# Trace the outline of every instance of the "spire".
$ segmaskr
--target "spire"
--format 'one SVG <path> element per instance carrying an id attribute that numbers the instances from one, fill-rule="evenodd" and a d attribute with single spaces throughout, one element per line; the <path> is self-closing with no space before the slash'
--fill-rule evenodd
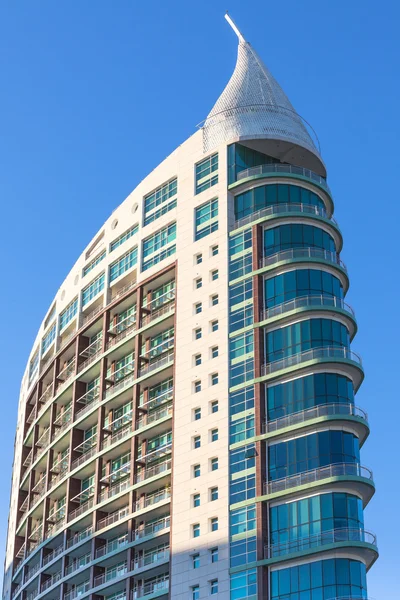
<path id="1" fill-rule="evenodd" d="M 223 142 L 240 139 L 270 139 L 289 143 L 284 145 L 286 152 L 294 144 L 312 153 L 320 160 L 318 142 L 315 135 L 307 124 L 296 112 L 283 90 L 264 64 L 250 44 L 245 39 L 228 14 L 224 16 L 238 37 L 238 56 L 234 71 L 228 83 L 209 114 L 203 125 L 203 137 L 204 151 L 208 152 Z"/>

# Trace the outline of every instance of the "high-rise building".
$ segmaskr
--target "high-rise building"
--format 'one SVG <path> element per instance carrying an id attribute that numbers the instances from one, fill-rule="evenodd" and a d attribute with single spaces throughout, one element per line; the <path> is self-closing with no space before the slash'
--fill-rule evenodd
<path id="1" fill-rule="evenodd" d="M 344 299 L 350 282 L 341 258 L 342 236 L 333 214 L 333 201 L 316 138 L 253 49 L 232 23 L 239 39 L 238 59 L 233 75 L 201 128 L 158 165 L 112 214 L 75 263 L 55 297 L 39 330 L 22 382 L 16 438 L 4 585 L 4 600 L 125 600 L 163 598 L 194 600 L 214 595 L 220 599 L 323 600 L 366 598 L 366 573 L 377 557 L 376 538 L 364 528 L 363 510 L 375 491 L 371 471 L 360 464 L 360 448 L 369 434 L 367 414 L 353 400 L 364 376 L 360 358 L 349 347 L 357 329 L 354 312 Z"/>

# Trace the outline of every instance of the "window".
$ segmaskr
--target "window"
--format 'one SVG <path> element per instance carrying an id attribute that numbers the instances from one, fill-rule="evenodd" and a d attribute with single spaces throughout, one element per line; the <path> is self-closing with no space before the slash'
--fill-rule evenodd
<path id="1" fill-rule="evenodd" d="M 215 487 L 210 489 L 210 501 L 214 501 L 218 500 L 218 487 Z"/>
<path id="2" fill-rule="evenodd" d="M 218 517 L 215 517 L 210 519 L 210 528 L 212 532 L 217 531 L 218 529 Z"/>
<path id="3" fill-rule="evenodd" d="M 198 380 L 194 382 L 194 393 L 197 393 L 201 391 L 201 382 L 202 381 Z"/>
<path id="4" fill-rule="evenodd" d="M 110 282 L 112 282 L 125 272 L 134 266 L 137 262 L 137 247 L 135 247 L 120 258 L 111 264 L 109 268 Z"/>
<path id="5" fill-rule="evenodd" d="M 211 280 L 214 281 L 218 279 L 219 277 L 219 273 L 218 269 L 216 269 L 211 271 Z"/>
<path id="6" fill-rule="evenodd" d="M 218 470 L 219 465 L 218 464 L 218 457 L 214 457 L 216 458 L 212 458 L 210 462 L 211 467 L 211 471 L 215 471 Z"/>
<path id="7" fill-rule="evenodd" d="M 42 354 L 44 354 L 51 345 L 55 339 L 56 335 L 56 324 L 54 323 L 50 330 L 45 335 L 42 340 Z"/>
<path id="8" fill-rule="evenodd" d="M 105 258 L 106 254 L 106 250 L 103 250 L 103 251 L 91 260 L 83 269 L 82 275 L 83 277 L 87 275 L 91 270 Z"/>
<path id="9" fill-rule="evenodd" d="M 191 600 L 199 600 L 200 598 L 200 590 L 199 585 L 196 585 L 191 587 Z"/>
<path id="10" fill-rule="evenodd" d="M 196 289 L 200 289 L 202 286 L 202 278 L 200 277 L 195 280 L 195 287 Z"/>
<path id="11" fill-rule="evenodd" d="M 218 412 L 219 408 L 218 404 L 218 400 L 216 400 L 211 402 L 211 413 L 215 413 Z"/>
<path id="12" fill-rule="evenodd" d="M 39 364 L 39 349 L 37 349 L 29 363 L 29 384 L 31 383 L 38 370 Z"/>
<path id="13" fill-rule="evenodd" d="M 211 430 L 211 442 L 214 442 L 218 440 L 218 428 Z"/>
<path id="14" fill-rule="evenodd" d="M 202 335 L 202 329 L 200 328 L 196 328 L 194 331 L 194 336 L 196 340 L 201 339 Z"/>
<path id="15" fill-rule="evenodd" d="M 195 256 L 195 260 L 196 264 L 201 264 L 203 260 L 202 253 L 200 253 Z"/>
<path id="16" fill-rule="evenodd" d="M 210 593 L 211 595 L 215 595 L 218 594 L 218 580 L 216 579 L 210 581 Z"/>
<path id="17" fill-rule="evenodd" d="M 82 307 L 89 303 L 92 299 L 104 289 L 105 276 L 104 272 L 97 277 L 87 286 L 82 290 Z"/>
<path id="18" fill-rule="evenodd" d="M 195 193 L 198 194 L 218 183 L 218 153 L 216 153 L 196 164 L 195 169 Z"/>
<path id="19" fill-rule="evenodd" d="M 219 251 L 219 246 L 217 245 L 215 245 L 211 247 L 211 256 L 215 256 L 218 255 Z"/>
<path id="20" fill-rule="evenodd" d="M 219 299 L 218 294 L 215 294 L 211 296 L 211 306 L 215 306 L 218 305 L 219 301 Z"/>
<path id="21" fill-rule="evenodd" d="M 195 408 L 193 412 L 194 420 L 196 421 L 201 419 L 201 408 Z"/>
<path id="22" fill-rule="evenodd" d="M 201 365 L 202 361 L 202 359 L 201 354 L 198 354 L 194 356 L 194 362 L 195 366 L 197 366 Z"/>
<path id="23" fill-rule="evenodd" d="M 201 436 L 198 435 L 193 437 L 193 448 L 196 449 L 200 448 L 201 446 Z"/>
<path id="24" fill-rule="evenodd" d="M 211 331 L 214 332 L 218 331 L 219 325 L 218 320 L 214 320 L 212 321 L 211 322 Z"/>
<path id="25" fill-rule="evenodd" d="M 192 568 L 195 569 L 199 568 L 200 566 L 200 556 L 199 554 L 195 554 L 191 556 L 192 560 Z"/>
<path id="26" fill-rule="evenodd" d="M 215 548 L 211 548 L 209 552 L 210 552 L 211 562 L 211 563 L 215 563 L 218 562 L 218 547 L 213 547 Z"/>
<path id="27" fill-rule="evenodd" d="M 219 378 L 218 373 L 213 373 L 211 376 L 211 385 L 213 386 L 218 384 Z"/>
<path id="28" fill-rule="evenodd" d="M 212 359 L 217 358 L 219 354 L 219 350 L 218 346 L 215 346 L 211 348 L 211 357 Z"/>
<path id="29" fill-rule="evenodd" d="M 192 525 L 192 536 L 195 538 L 200 536 L 200 524 L 197 523 Z"/>
<path id="30" fill-rule="evenodd" d="M 218 199 L 213 199 L 195 209 L 195 241 L 200 240 L 218 229 Z"/>
<path id="31" fill-rule="evenodd" d="M 78 300 L 77 298 L 71 302 L 64 310 L 60 315 L 59 318 L 59 325 L 61 331 L 72 319 L 73 319 L 77 312 L 78 304 Z"/>
<path id="32" fill-rule="evenodd" d="M 111 242 L 110 247 L 110 253 L 118 247 L 128 239 L 137 233 L 138 229 L 138 225 L 134 225 L 126 231 L 113 241 Z"/>
<path id="33" fill-rule="evenodd" d="M 145 215 L 144 223 L 145 227 L 148 223 L 152 222 L 176 206 L 177 202 L 176 196 L 177 192 L 177 180 L 175 177 L 174 179 L 164 184 L 149 194 L 144 197 L 144 217 Z M 162 207 L 157 210 L 154 210 L 160 206 Z"/>
<path id="34" fill-rule="evenodd" d="M 144 271 L 175 253 L 176 249 L 176 245 L 171 243 L 176 239 L 176 223 L 172 223 L 153 234 L 147 238 L 142 242 L 142 256 L 143 254 L 142 270 Z"/>
<path id="35" fill-rule="evenodd" d="M 192 498 L 193 502 L 193 507 L 199 507 L 200 505 L 200 495 L 199 493 L 195 493 Z"/>
<path id="36" fill-rule="evenodd" d="M 197 464 L 193 466 L 193 474 L 194 478 L 196 478 L 200 477 L 201 471 L 200 466 L 201 465 Z"/>
<path id="37" fill-rule="evenodd" d="M 202 304 L 203 303 L 199 302 L 194 305 L 195 314 L 198 314 L 202 312 Z"/>

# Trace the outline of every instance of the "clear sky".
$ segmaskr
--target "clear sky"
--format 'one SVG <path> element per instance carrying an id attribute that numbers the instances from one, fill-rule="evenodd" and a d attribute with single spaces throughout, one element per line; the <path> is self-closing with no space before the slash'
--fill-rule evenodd
<path id="1" fill-rule="evenodd" d="M 355 308 L 360 330 L 352 347 L 362 355 L 367 376 L 355 402 L 369 413 L 372 432 L 362 451 L 362 463 L 373 469 L 378 492 L 366 510 L 366 528 L 377 533 L 381 557 L 369 574 L 369 595 L 377 600 L 399 600 L 398 574 L 400 552 L 398 510 L 400 490 L 398 473 L 400 426 L 397 341 L 399 314 L 396 308 L 399 297 L 399 198 L 399 4 L 385 0 L 286 0 L 282 2 L 223 0 L 156 0 L 145 2 L 134 0 L 39 0 L 0 1 L 0 200 L 2 209 L 0 247 L 3 274 L 1 288 L 2 341 L 0 345 L 2 372 L 0 434 L 3 478 L 0 495 L 0 552 L 4 553 L 19 384 L 37 329 L 56 292 L 79 254 L 109 215 L 147 173 L 195 130 L 196 124 L 204 119 L 230 76 L 236 59 L 236 36 L 222 18 L 227 7 L 243 33 L 271 69 L 299 113 L 311 123 L 318 134 L 336 204 L 336 215 L 344 235 L 343 258 L 349 268 L 351 284 L 348 300 Z"/>

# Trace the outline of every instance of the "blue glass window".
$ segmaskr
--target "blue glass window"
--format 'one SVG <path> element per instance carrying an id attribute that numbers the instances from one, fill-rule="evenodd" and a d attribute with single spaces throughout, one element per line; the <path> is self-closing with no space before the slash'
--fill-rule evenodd
<path id="1" fill-rule="evenodd" d="M 172 223 L 151 235 L 143 241 L 143 260 L 142 269 L 143 271 L 160 262 L 160 261 L 176 252 L 176 244 L 170 245 L 176 238 L 176 223 Z M 166 249 L 165 246 L 169 246 Z"/>
<path id="2" fill-rule="evenodd" d="M 121 275 L 134 266 L 137 262 L 137 247 L 135 247 L 110 265 L 110 283 L 116 279 Z"/>
<path id="3" fill-rule="evenodd" d="M 195 171 L 195 178 L 196 180 L 195 191 L 196 195 L 218 183 L 218 153 L 216 153 L 196 164 Z"/>
<path id="4" fill-rule="evenodd" d="M 255 459 L 256 455 L 255 448 L 254 444 L 247 444 L 249 445 L 230 451 L 230 469 L 231 475 L 239 472 L 245 470 L 250 469 L 255 467 Z"/>
<path id="5" fill-rule="evenodd" d="M 248 229 L 237 234 L 229 238 L 229 257 L 249 249 L 252 247 L 252 232 L 251 228 Z"/>
<path id="6" fill-rule="evenodd" d="M 256 493 L 255 475 L 251 475 L 235 479 L 230 483 L 230 503 L 233 504 L 254 498 Z"/>
<path id="7" fill-rule="evenodd" d="M 237 143 L 228 146 L 228 180 L 229 184 L 235 182 L 239 172 L 252 167 L 262 165 L 276 163 L 281 163 L 277 159 L 264 154 Z"/>
<path id="8" fill-rule="evenodd" d="M 110 247 L 110 252 L 114 250 L 124 243 L 125 241 L 133 236 L 137 233 L 138 229 L 138 225 L 134 225 L 126 231 L 113 241 L 111 242 Z"/>
<path id="9" fill-rule="evenodd" d="M 42 354 L 44 354 L 51 345 L 55 339 L 56 335 L 56 324 L 54 323 L 52 327 L 50 329 L 45 335 L 42 340 Z"/>
<path id="10" fill-rule="evenodd" d="M 253 323 L 253 304 L 249 304 L 244 307 L 237 310 L 232 311 L 229 316 L 229 329 L 231 333 L 241 329 Z"/>
<path id="11" fill-rule="evenodd" d="M 231 511 L 230 516 L 230 526 L 231 536 L 248 532 L 256 528 L 256 509 L 254 504 L 242 508 Z"/>
<path id="12" fill-rule="evenodd" d="M 235 392 L 229 394 L 229 400 L 230 414 L 232 415 L 254 408 L 254 386 L 250 386 Z"/>
<path id="13" fill-rule="evenodd" d="M 78 304 L 78 300 L 77 298 L 71 302 L 60 315 L 59 318 L 59 327 L 61 331 L 75 316 L 77 312 Z"/>
<path id="14" fill-rule="evenodd" d="M 218 230 L 218 199 L 213 199 L 200 206 L 195 209 L 195 241 L 202 239 L 211 233 Z"/>
<path id="15" fill-rule="evenodd" d="M 252 280 L 250 278 L 246 280 L 237 284 L 233 285 L 229 288 L 229 298 L 230 306 L 236 305 L 241 303 L 247 300 L 252 300 L 253 296 Z"/>
<path id="16" fill-rule="evenodd" d="M 83 272 L 82 275 L 83 277 L 87 275 L 91 270 L 105 258 L 106 254 L 106 250 L 103 250 L 102 252 L 95 257 L 83 268 Z"/>
<path id="17" fill-rule="evenodd" d="M 230 371 L 230 386 L 233 387 L 242 384 L 251 380 L 254 378 L 254 358 L 249 358 L 241 362 L 231 366 Z"/>
<path id="18" fill-rule="evenodd" d="M 254 335 L 253 331 L 248 331 L 234 337 L 229 340 L 229 356 L 230 360 L 249 354 L 253 353 L 254 349 Z"/>
<path id="19" fill-rule="evenodd" d="M 278 252 L 296 248 L 308 248 L 310 247 L 322 249 L 334 253 L 336 249 L 334 240 L 330 234 L 318 227 L 301 224 L 287 224 L 264 230 L 264 255 L 269 256 Z"/>
<path id="20" fill-rule="evenodd" d="M 247 564 L 256 561 L 256 536 L 251 536 L 231 543 L 230 546 L 230 566 L 234 567 Z"/>
<path id="21" fill-rule="evenodd" d="M 144 224 L 145 226 L 167 212 L 176 206 L 177 201 L 175 197 L 177 194 L 177 180 L 176 178 L 164 184 L 155 190 L 150 194 L 146 195 L 144 199 Z M 157 210 L 154 210 L 158 207 L 162 207 Z"/>
<path id="22" fill-rule="evenodd" d="M 238 443 L 247 439 L 254 437 L 255 433 L 255 419 L 253 414 L 248 415 L 231 421 L 230 426 L 230 444 Z"/>
<path id="23" fill-rule="evenodd" d="M 31 383 L 34 377 L 38 371 L 39 363 L 39 349 L 37 349 L 29 363 L 29 384 Z"/>
<path id="24" fill-rule="evenodd" d="M 238 574 L 231 575 L 230 579 L 231 583 L 231 589 L 230 600 L 244 600 L 248 598 L 252 598 L 257 596 L 257 569 L 255 568 L 249 570 L 237 573 Z"/>
<path id="25" fill-rule="evenodd" d="M 106 274 L 102 273 L 87 286 L 82 290 L 82 308 L 87 304 L 97 295 L 104 289 L 105 275 Z"/>
<path id="26" fill-rule="evenodd" d="M 318 295 L 331 296 L 343 299 L 343 288 L 339 279 L 333 275 L 327 272 L 315 269 L 297 269 L 271 278 L 265 279 L 265 309 L 277 305 L 284 302 L 292 300 L 297 297 Z"/>
<path id="27" fill-rule="evenodd" d="M 232 281 L 249 273 L 251 273 L 252 269 L 252 265 L 253 259 L 251 252 L 238 258 L 230 262 L 229 267 L 229 280 Z"/>

